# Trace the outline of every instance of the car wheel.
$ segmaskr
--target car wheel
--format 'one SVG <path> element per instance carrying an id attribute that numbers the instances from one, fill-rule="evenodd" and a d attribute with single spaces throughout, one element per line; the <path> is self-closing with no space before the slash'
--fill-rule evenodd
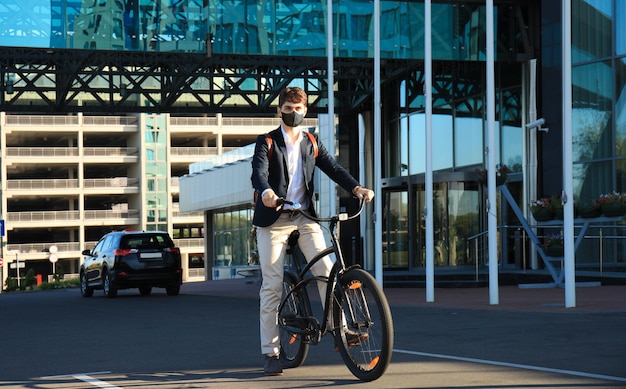
<path id="1" fill-rule="evenodd" d="M 104 295 L 109 298 L 113 298 L 116 297 L 117 293 L 117 289 L 112 285 L 109 274 L 108 272 L 105 272 L 103 278 L 103 287 Z"/>
<path id="2" fill-rule="evenodd" d="M 84 272 L 81 272 L 80 277 L 80 283 L 81 295 L 84 297 L 92 297 L 93 295 L 94 289 L 88 286 L 86 276 Z"/>
<path id="3" fill-rule="evenodd" d="M 151 294 L 152 288 L 150 287 L 140 287 L 139 289 L 140 295 L 145 296 L 147 296 Z"/>
<path id="4" fill-rule="evenodd" d="M 180 285 L 174 285 L 166 287 L 166 292 L 168 296 L 175 296 L 179 294 L 180 290 Z"/>

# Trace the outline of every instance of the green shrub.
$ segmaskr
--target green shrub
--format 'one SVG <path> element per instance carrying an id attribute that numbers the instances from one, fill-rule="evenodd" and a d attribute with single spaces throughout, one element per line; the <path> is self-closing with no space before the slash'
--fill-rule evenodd
<path id="1" fill-rule="evenodd" d="M 80 279 L 76 278 L 75 279 L 65 280 L 56 280 L 52 282 L 43 282 L 39 285 L 38 290 L 42 290 L 61 289 L 78 287 L 80 284 Z"/>
<path id="2" fill-rule="evenodd" d="M 8 292 L 30 290 L 49 290 L 56 289 L 75 288 L 80 286 L 80 279 L 76 278 L 67 280 L 58 280 L 51 282 L 43 282 L 38 286 L 36 286 L 36 277 L 33 272 L 34 282 L 31 284 L 27 284 L 28 274 L 27 275 L 22 283 L 21 287 L 18 287 L 17 279 L 10 277 L 6 279 L 4 291 Z"/>
<path id="3" fill-rule="evenodd" d="M 37 280 L 34 270 L 35 269 L 29 269 L 25 277 L 24 276 L 24 281 L 22 287 L 23 288 L 27 288 L 36 286 Z"/>
<path id="4" fill-rule="evenodd" d="M 8 277 L 6 280 L 5 285 L 5 291 L 9 292 L 18 290 L 18 284 L 17 279 L 12 277 Z"/>

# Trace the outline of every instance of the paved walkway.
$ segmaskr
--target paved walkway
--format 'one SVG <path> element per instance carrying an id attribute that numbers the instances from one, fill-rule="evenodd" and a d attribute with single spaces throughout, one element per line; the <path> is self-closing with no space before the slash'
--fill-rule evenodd
<path id="1" fill-rule="evenodd" d="M 385 293 L 391 306 L 395 305 L 448 308 L 522 311 L 561 312 L 626 312 L 626 285 L 613 285 L 609 286 L 577 286 L 575 290 L 575 307 L 565 309 L 565 289 L 559 288 L 520 288 L 516 286 L 499 286 L 498 291 L 499 304 L 490 305 L 490 291 L 488 287 L 468 288 L 434 288 L 434 302 L 426 302 L 426 290 L 422 288 L 385 288 Z M 235 279 L 226 280 L 184 283 L 180 293 L 235 297 L 258 298 L 260 283 L 259 279 Z M 311 297 L 317 296 L 311 292 Z"/>

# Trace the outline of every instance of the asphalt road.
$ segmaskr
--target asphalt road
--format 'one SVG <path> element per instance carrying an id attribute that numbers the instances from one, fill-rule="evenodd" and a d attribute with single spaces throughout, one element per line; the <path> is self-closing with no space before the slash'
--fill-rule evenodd
<path id="1" fill-rule="evenodd" d="M 180 296 L 171 297 L 156 289 L 151 296 L 143 297 L 136 290 L 122 291 L 116 299 L 106 299 L 99 290 L 89 299 L 82 298 L 78 289 L 27 293 L 0 293 L 0 388 L 234 388 L 315 388 L 335 386 L 369 388 L 626 388 L 626 312 L 588 312 L 580 313 L 520 312 L 392 305 L 396 339 L 392 362 L 385 376 L 372 383 L 362 383 L 354 378 L 334 351 L 329 336 L 311 350 L 303 367 L 286 371 L 283 377 L 263 377 L 258 332 L 258 299 L 250 297 L 214 296 L 195 294 L 183 288 Z"/>

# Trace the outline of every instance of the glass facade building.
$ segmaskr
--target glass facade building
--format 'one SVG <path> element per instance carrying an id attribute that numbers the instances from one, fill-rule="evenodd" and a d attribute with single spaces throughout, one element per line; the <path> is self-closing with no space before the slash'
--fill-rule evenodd
<path id="1" fill-rule="evenodd" d="M 327 3 L 323 1 L 103 0 L 4 0 L 0 6 L 0 47 L 110 51 L 123 69 L 122 53 L 189 53 L 207 57 L 255 55 L 262 73 L 267 61 L 286 61 L 294 57 L 324 58 L 330 49 L 337 62 L 358 57 L 370 62 L 374 56 L 373 2 L 366 0 L 333 1 L 333 47 L 327 47 Z M 432 5 L 433 77 L 433 138 L 435 181 L 435 265 L 454 270 L 476 268 L 485 265 L 486 227 L 485 191 L 477 173 L 485 167 L 486 123 L 486 9 L 483 1 L 437 1 Z M 382 83 L 382 144 L 374 145 L 369 135 L 364 148 L 382 153 L 383 265 L 388 272 L 421 272 L 425 264 L 424 179 L 425 164 L 424 40 L 424 5 L 422 1 L 380 1 L 380 54 L 388 77 Z M 550 132 L 537 134 L 537 197 L 560 194 L 562 189 L 561 11 L 559 1 L 495 0 L 496 161 L 510 170 L 507 186 L 522 209 L 532 200 L 524 190 L 528 183 L 527 136 L 525 125 L 530 119 L 531 101 L 537 100 L 538 117 L 544 117 Z M 575 198 L 580 205 L 611 191 L 625 192 L 626 146 L 626 0 L 572 0 L 572 48 L 574 180 Z M 160 112 L 141 122 L 144 157 L 138 176 L 142 179 L 142 199 L 146 229 L 167 229 L 171 224 L 168 215 L 167 145 L 171 143 Z M 211 213 L 214 252 L 207 254 L 222 263 L 246 265 L 253 256 L 249 203 L 236 208 L 221 209 Z M 622 222 L 591 228 L 590 235 L 615 237 L 607 242 L 593 238 L 585 241 L 578 252 L 579 263 L 621 265 L 626 262 Z M 519 224 L 508 205 L 498 199 L 501 266 L 519 270 L 532 246 L 520 240 L 515 226 Z M 338 148 L 354 172 L 359 170 L 354 127 L 359 115 L 371 115 L 372 106 L 338 107 Z M 28 70 L 4 73 L 4 98 L 25 85 L 53 84 L 61 80 L 31 77 Z M 245 74 L 234 68 L 238 89 L 264 90 L 286 74 Z M 199 96 L 220 82 L 225 89 L 223 100 L 232 102 L 222 81 L 202 72 L 189 90 L 180 93 L 181 102 L 192 92 Z M 153 102 L 172 97 L 161 94 L 161 78 L 134 79 L 132 86 L 150 88 Z M 357 83 L 368 84 L 373 80 L 356 80 L 353 85 L 341 80 L 332 86 L 338 94 Z M 247 100 L 239 99 L 228 108 L 245 115 Z M 537 83 L 530 82 L 529 60 L 537 59 Z M 289 79 L 292 84 L 314 82 L 297 75 Z M 84 85 L 95 86 L 106 77 L 92 77 Z M 219 113 L 222 106 L 210 104 L 211 114 Z M 365 268 L 372 268 L 372 259 L 364 259 Z M 372 171 L 365 172 L 366 180 L 373 181 Z M 115 96 L 127 93 L 122 84 Z M 364 131 L 374 131 L 369 122 Z"/>
<path id="2" fill-rule="evenodd" d="M 151 52 L 190 52 L 220 54 L 245 54 L 307 56 L 326 56 L 326 35 L 327 3 L 323 1 L 272 1 L 242 0 L 237 1 L 195 0 L 158 1 L 154 0 L 4 0 L 0 6 L 0 46 L 34 47 L 38 48 L 142 51 Z M 478 1 L 443 1 L 433 4 L 433 34 L 436 38 L 433 53 L 433 59 L 471 61 L 485 59 L 484 48 L 485 8 Z M 420 1 L 381 1 L 381 55 L 386 58 L 405 59 L 424 58 L 424 4 Z M 366 0 L 342 0 L 333 2 L 333 54 L 337 57 L 373 58 L 373 2 Z M 519 18 L 527 19 L 528 5 L 523 1 L 503 1 L 496 11 L 498 44 L 497 60 L 514 60 L 524 44 Z"/>

